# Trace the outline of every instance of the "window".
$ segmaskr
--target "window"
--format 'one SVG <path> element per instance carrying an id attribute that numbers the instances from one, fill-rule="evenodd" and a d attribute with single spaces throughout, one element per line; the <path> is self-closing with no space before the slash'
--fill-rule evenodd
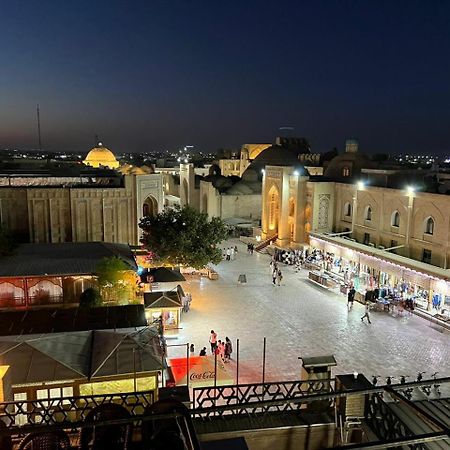
<path id="1" fill-rule="evenodd" d="M 343 167 L 342 172 L 342 176 L 345 177 L 349 177 L 350 175 L 350 168 L 346 166 L 347 167 Z"/>
<path id="2" fill-rule="evenodd" d="M 365 220 L 370 221 L 372 220 L 372 210 L 370 206 L 367 206 L 365 210 Z"/>
<path id="3" fill-rule="evenodd" d="M 364 233 L 364 239 L 363 243 L 366 245 L 368 245 L 370 242 L 370 234 L 368 233 Z"/>
<path id="4" fill-rule="evenodd" d="M 432 217 L 430 217 L 426 220 L 425 225 L 425 233 L 431 235 L 435 234 L 434 233 L 434 221 Z"/>
<path id="5" fill-rule="evenodd" d="M 431 250 L 427 249 L 423 249 L 422 260 L 422 262 L 429 264 L 431 264 L 431 260 L 432 254 Z"/>
<path id="6" fill-rule="evenodd" d="M 348 202 L 347 201 L 344 205 L 344 216 L 346 217 L 350 217 L 352 214 L 352 207 L 350 203 Z"/>
<path id="7" fill-rule="evenodd" d="M 391 219 L 391 226 L 395 227 L 399 227 L 400 221 L 400 215 L 398 211 L 394 211 L 392 214 Z"/>

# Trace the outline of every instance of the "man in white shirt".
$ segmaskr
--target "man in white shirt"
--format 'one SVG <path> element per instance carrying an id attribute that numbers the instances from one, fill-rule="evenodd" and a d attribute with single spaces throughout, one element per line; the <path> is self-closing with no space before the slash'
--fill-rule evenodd
<path id="1" fill-rule="evenodd" d="M 361 317 L 361 321 L 364 322 L 364 318 L 367 318 L 369 324 L 371 324 L 370 317 L 370 305 L 368 301 L 366 301 L 365 306 L 365 313 L 363 317 Z"/>
<path id="2" fill-rule="evenodd" d="M 217 346 L 217 333 L 214 332 L 214 330 L 211 330 L 211 334 L 210 335 L 209 340 L 211 347 L 211 351 L 213 355 Z"/>

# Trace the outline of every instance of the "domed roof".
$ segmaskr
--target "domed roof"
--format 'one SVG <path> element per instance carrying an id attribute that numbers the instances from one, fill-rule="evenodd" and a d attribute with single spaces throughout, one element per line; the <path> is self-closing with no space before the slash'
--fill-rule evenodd
<path id="1" fill-rule="evenodd" d="M 113 153 L 107 148 L 102 145 L 100 142 L 97 147 L 92 148 L 88 154 L 83 162 L 87 165 L 94 167 L 100 167 L 100 166 L 112 168 L 119 168 L 119 163 Z"/>
<path id="2" fill-rule="evenodd" d="M 361 169 L 366 168 L 376 168 L 377 164 L 361 153 L 346 152 L 333 158 L 329 163 L 324 172 L 324 176 L 326 177 L 338 179 L 345 178 L 351 178 L 358 177 L 361 173 Z"/>
<path id="3" fill-rule="evenodd" d="M 254 159 L 246 170 L 255 170 L 259 172 L 267 166 L 293 166 L 303 174 L 307 175 L 307 171 L 299 160 L 299 154 L 301 154 L 298 148 L 294 148 L 277 145 L 273 145 L 263 151 Z"/>

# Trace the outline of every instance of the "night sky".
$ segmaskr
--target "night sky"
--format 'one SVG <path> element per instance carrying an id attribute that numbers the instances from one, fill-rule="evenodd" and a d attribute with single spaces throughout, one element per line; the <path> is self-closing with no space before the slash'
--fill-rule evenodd
<path id="1" fill-rule="evenodd" d="M 370 152 L 450 154 L 450 1 L 426 1 L 291 1 L 136 1 L 26 1 L 2 1 L 0 14 L 0 147 L 37 148 L 36 103 L 40 104 L 44 149 L 86 151 L 92 146 L 96 133 L 113 152 L 163 150 L 193 144 L 197 150 L 214 151 L 221 147 L 238 149 L 242 143 L 272 142 L 282 126 L 294 126 L 294 135 L 308 137 L 315 152 L 326 151 L 336 146 L 342 150 L 346 137 L 359 138 L 361 151 Z"/>

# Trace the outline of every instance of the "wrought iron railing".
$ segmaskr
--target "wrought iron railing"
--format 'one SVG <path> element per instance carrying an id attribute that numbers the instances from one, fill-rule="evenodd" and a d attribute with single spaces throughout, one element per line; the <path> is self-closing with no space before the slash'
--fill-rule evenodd
<path id="1" fill-rule="evenodd" d="M 197 388 L 193 388 L 193 405 L 192 410 L 194 417 L 205 419 L 215 416 L 230 415 L 262 415 L 272 412 L 295 411 L 305 407 L 298 399 L 313 394 L 326 393 L 334 391 L 334 379 L 321 380 L 278 382 L 251 384 L 245 384 Z M 333 400 L 326 400 L 322 405 L 326 410 L 331 407 Z M 264 402 L 268 402 L 278 400 L 280 404 L 267 406 Z M 239 408 L 231 408 L 233 406 L 243 406 Z M 219 408 L 226 405 L 230 408 Z"/>
<path id="2" fill-rule="evenodd" d="M 26 425 L 36 425 L 69 424 L 75 427 L 84 421 L 88 413 L 97 406 L 107 403 L 114 403 L 126 408 L 132 416 L 137 416 L 142 415 L 147 407 L 154 403 L 154 391 L 147 391 L 143 392 L 99 395 L 59 398 L 8 402 L 0 404 L 0 418 L 8 428 L 20 427 Z"/>
<path id="3" fill-rule="evenodd" d="M 413 436 L 414 434 L 402 420 L 398 416 L 382 398 L 382 395 L 378 393 L 370 394 L 366 406 L 366 422 L 381 441 L 388 441 Z M 408 446 L 411 450 L 421 450 L 427 448 L 422 444 L 412 444 Z"/>

